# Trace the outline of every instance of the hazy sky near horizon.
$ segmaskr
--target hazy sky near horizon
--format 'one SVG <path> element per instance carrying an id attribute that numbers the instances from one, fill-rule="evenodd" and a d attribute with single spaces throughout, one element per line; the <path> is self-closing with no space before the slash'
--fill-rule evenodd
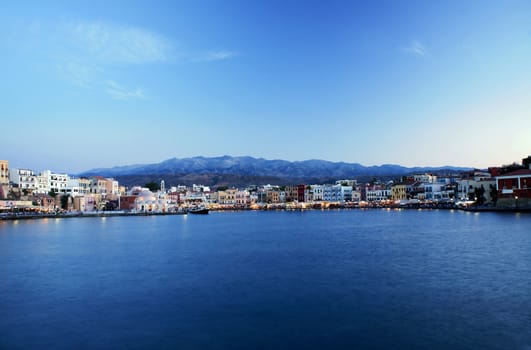
<path id="1" fill-rule="evenodd" d="M 291 160 L 320 159 L 375 165 L 391 163 L 409 166 L 434 166 L 447 165 L 485 167 L 511 163 L 531 154 L 531 2 L 522 1 L 87 1 L 5 2 L 0 7 L 0 115 L 1 119 L 0 158 L 10 160 L 10 166 L 73 172 L 100 167 L 157 162 L 174 157 L 238 155 Z"/>

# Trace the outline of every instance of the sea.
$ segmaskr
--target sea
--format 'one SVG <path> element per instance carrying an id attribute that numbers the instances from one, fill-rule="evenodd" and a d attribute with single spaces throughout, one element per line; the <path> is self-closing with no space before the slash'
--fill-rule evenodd
<path id="1" fill-rule="evenodd" d="M 35 220 L 0 221 L 0 349 L 513 349 L 531 350 L 531 215 L 514 213 L 477 213 L 449 210 L 370 210 L 259 211 L 215 212 L 205 215 L 41 219 Z"/>

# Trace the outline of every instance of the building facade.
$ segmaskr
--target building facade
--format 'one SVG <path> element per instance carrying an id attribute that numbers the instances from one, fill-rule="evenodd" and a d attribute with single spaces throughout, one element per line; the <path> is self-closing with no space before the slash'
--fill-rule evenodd
<path id="1" fill-rule="evenodd" d="M 20 189 L 32 192 L 36 191 L 38 187 L 38 180 L 33 171 L 28 169 L 12 169 L 9 173 L 9 181 L 14 185 Z"/>
<path id="2" fill-rule="evenodd" d="M 8 185 L 9 183 L 9 162 L 6 160 L 0 160 L 0 185 Z"/>
<path id="3" fill-rule="evenodd" d="M 400 183 L 394 184 L 391 188 L 391 199 L 395 201 L 408 199 L 413 187 L 412 188 L 412 183 L 406 183 L 402 182 L 404 183 Z"/>

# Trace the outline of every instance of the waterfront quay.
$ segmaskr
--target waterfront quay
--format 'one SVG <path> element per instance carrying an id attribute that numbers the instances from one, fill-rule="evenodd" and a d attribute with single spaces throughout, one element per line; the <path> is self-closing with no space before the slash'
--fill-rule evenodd
<path id="1" fill-rule="evenodd" d="M 531 209 L 527 208 L 499 208 L 492 206 L 468 206 L 456 205 L 452 203 L 420 203 L 400 205 L 394 204 L 372 204 L 346 203 L 305 203 L 301 205 L 269 204 L 249 206 L 239 206 L 235 205 L 213 206 L 210 208 L 205 208 L 206 212 L 210 211 L 214 211 L 224 212 L 231 211 L 235 212 L 240 211 L 314 211 L 318 210 L 322 211 L 335 210 L 459 210 L 473 212 L 482 212 L 531 213 Z M 190 210 L 179 210 L 171 212 L 136 212 L 114 211 L 88 212 L 67 212 L 45 213 L 20 212 L 12 213 L 0 213 L 0 220 L 10 221 L 19 220 L 51 219 L 74 218 L 91 218 L 159 216 L 184 215 L 189 214 Z"/>
<path id="2" fill-rule="evenodd" d="M 78 212 L 37 213 L 28 212 L 6 213 L 0 214 L 0 220 L 21 220 L 42 219 L 65 218 L 78 218 L 113 217 L 136 216 L 149 216 L 178 215 L 184 215 L 188 213 L 184 211 L 176 212 L 152 212 L 154 213 L 142 212 L 137 213 L 135 212 L 113 211 L 104 211 L 102 212 L 92 212 L 88 213 Z"/>
<path id="3" fill-rule="evenodd" d="M 353 208 L 386 208 L 455 209 L 503 211 L 528 211 L 531 207 L 531 155 L 518 164 L 456 173 L 421 173 L 398 177 L 391 180 L 374 178 L 369 182 L 363 182 L 356 179 L 339 179 L 334 182 L 321 184 L 264 185 L 231 186 L 225 185 L 209 186 L 198 184 L 187 185 L 173 184 L 166 185 L 164 179 L 142 185 L 128 187 L 121 185 L 116 179 L 99 176 L 79 178 L 46 170 L 38 174 L 29 169 L 9 168 L 9 161 L 0 161 L 0 218 L 34 217 L 158 215 L 178 214 L 199 208 L 210 210 L 291 210 Z"/>

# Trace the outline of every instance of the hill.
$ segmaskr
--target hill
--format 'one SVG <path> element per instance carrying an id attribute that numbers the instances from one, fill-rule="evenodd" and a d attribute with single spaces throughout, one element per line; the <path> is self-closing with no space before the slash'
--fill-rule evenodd
<path id="1" fill-rule="evenodd" d="M 171 183 L 181 183 L 186 184 L 192 181 L 209 185 L 225 184 L 234 185 L 271 183 L 280 184 L 303 182 L 322 182 L 334 179 L 385 177 L 401 176 L 413 173 L 420 173 L 429 172 L 442 173 L 466 171 L 471 168 L 449 166 L 439 167 L 404 167 L 399 165 L 387 164 L 376 166 L 364 166 L 358 163 L 334 162 L 322 160 L 289 161 L 283 160 L 268 160 L 263 158 L 222 156 L 218 157 L 174 158 L 152 164 L 142 164 L 94 169 L 78 174 L 82 176 L 90 176 L 97 175 L 116 178 L 125 184 L 135 183 L 139 184 L 149 179 L 165 178 L 166 182 L 171 178 Z"/>

